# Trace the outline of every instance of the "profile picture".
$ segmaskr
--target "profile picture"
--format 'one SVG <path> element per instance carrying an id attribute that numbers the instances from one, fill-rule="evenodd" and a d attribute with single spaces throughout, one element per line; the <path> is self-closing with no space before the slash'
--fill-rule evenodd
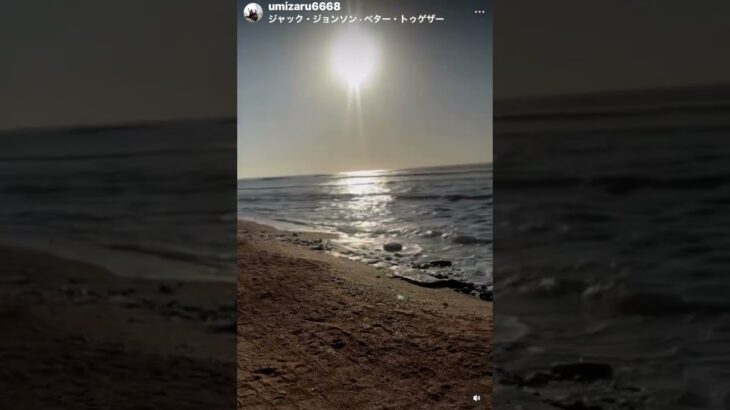
<path id="1" fill-rule="evenodd" d="M 262 18 L 263 14 L 263 8 L 257 3 L 250 3 L 245 6 L 243 13 L 245 20 L 249 22 L 257 22 Z"/>

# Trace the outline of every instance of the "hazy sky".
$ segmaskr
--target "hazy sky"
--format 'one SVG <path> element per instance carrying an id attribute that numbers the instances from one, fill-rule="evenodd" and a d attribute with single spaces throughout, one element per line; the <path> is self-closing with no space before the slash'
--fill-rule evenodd
<path id="1" fill-rule="evenodd" d="M 457 2 L 416 0 L 412 1 L 362 1 L 361 15 L 407 16 L 433 13 L 445 17 L 445 22 L 429 24 L 380 23 L 356 25 L 374 45 L 379 57 L 375 68 L 361 88 L 360 117 L 355 103 L 348 108 L 348 85 L 332 70 L 333 45 L 353 27 L 346 24 L 268 24 L 267 3 L 262 2 L 265 12 L 263 21 L 248 23 L 239 18 L 238 113 L 238 177 L 251 177 L 304 174 L 388 168 L 397 168 L 491 161 L 492 40 L 490 14 L 474 14 L 475 8 L 489 9 L 488 1 L 465 1 Z"/>
<path id="2" fill-rule="evenodd" d="M 0 129 L 128 123 L 182 118 L 235 117 L 236 106 L 236 21 L 241 22 L 233 1 L 141 0 L 112 1 L 94 0 L 18 0 L 3 3 L 0 15 Z M 728 0 L 649 0 L 627 1 L 603 0 L 507 0 L 494 3 L 494 93 L 496 98 L 698 84 L 730 83 L 730 54 L 725 51 L 730 32 Z M 408 44 L 421 37 L 439 47 L 430 50 L 434 54 L 458 34 L 444 35 L 437 39 L 420 33 L 405 36 L 383 47 L 386 52 L 398 54 L 398 71 L 410 69 L 415 83 L 423 62 L 405 58 L 418 52 Z M 281 62 L 280 54 L 266 49 L 264 41 L 245 45 L 257 51 L 256 60 Z M 270 36 L 278 43 L 294 44 L 301 40 L 295 37 Z M 463 1 L 437 0 L 433 4 L 466 5 Z M 265 35 L 259 22 L 249 35 Z M 370 92 L 385 85 L 382 80 L 373 83 Z M 406 2 L 391 0 L 393 7 Z M 252 81 L 249 87 L 265 87 Z M 460 64 L 442 60 L 440 64 Z M 330 84 L 324 90 L 334 91 Z"/>
<path id="3" fill-rule="evenodd" d="M 495 99 L 619 90 L 725 83 L 730 83 L 730 55 L 727 51 L 727 44 L 730 37 L 730 3 L 726 0 L 588 0 L 505 0 L 494 3 L 495 24 L 494 29 L 495 45 L 494 62 Z"/>
<path id="4" fill-rule="evenodd" d="M 2 53 L 0 68 L 0 129 L 130 123 L 148 121 L 235 116 L 235 3 L 231 1 L 169 0 L 133 0 L 115 1 L 93 0 L 19 0 L 3 2 L 0 12 L 0 49 Z"/>

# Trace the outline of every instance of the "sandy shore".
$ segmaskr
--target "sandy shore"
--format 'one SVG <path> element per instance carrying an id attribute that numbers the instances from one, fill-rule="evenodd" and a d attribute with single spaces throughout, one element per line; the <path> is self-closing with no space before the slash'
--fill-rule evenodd
<path id="1" fill-rule="evenodd" d="M 233 284 L 151 281 L 116 277 L 105 270 L 83 263 L 66 260 L 40 253 L 0 247 L 0 361 L 0 389 L 5 407 L 16 409 L 66 408 L 71 409 L 221 409 L 234 407 L 235 307 Z"/>
<path id="2" fill-rule="evenodd" d="M 317 238 L 318 234 L 294 234 L 247 222 L 239 222 L 237 259 L 238 271 L 238 409 L 421 409 L 490 408 L 491 368 L 492 304 L 448 289 L 426 289 L 392 278 L 370 266 L 336 257 L 292 243 L 297 240 Z M 476 392 L 483 398 L 476 406 L 471 399 Z"/>

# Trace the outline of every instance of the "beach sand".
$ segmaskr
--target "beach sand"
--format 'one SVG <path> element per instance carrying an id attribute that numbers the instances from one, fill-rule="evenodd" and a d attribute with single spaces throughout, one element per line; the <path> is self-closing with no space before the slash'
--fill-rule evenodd
<path id="1" fill-rule="evenodd" d="M 291 233 L 248 222 L 239 222 L 237 246 L 238 284 L 238 382 L 238 409 L 452 409 L 491 408 L 491 376 L 492 304 L 451 290 L 422 288 L 390 277 L 370 266 L 330 255 L 292 242 L 312 240 L 322 236 L 315 233 Z M 481 394 L 481 401 L 475 404 L 472 399 L 473 394 Z"/>
<path id="2" fill-rule="evenodd" d="M 4 409 L 216 409 L 233 408 L 235 397 L 235 291 L 232 283 L 202 283 L 141 280 L 118 277 L 101 268 L 40 253 L 9 248 L 0 248 L 0 362 L 0 390 Z"/>

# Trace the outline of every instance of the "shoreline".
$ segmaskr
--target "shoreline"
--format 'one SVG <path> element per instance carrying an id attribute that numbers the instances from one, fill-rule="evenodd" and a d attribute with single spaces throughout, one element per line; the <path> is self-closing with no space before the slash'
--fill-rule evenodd
<path id="1" fill-rule="evenodd" d="M 222 266 L 215 267 L 198 263 L 194 259 L 174 258 L 167 257 L 160 253 L 130 249 L 111 249 L 86 242 L 67 240 L 60 236 L 13 235 L 12 237 L 0 237 L 0 248 L 16 248 L 72 261 L 81 261 L 105 270 L 115 276 L 132 280 L 139 279 L 166 281 L 201 282 L 215 282 L 233 284 L 235 280 L 235 273 L 225 274 Z"/>
<path id="2" fill-rule="evenodd" d="M 446 289 L 431 289 L 414 285 L 386 275 L 372 266 L 309 248 L 323 239 L 315 233 L 283 232 L 267 226 L 239 220 L 237 229 L 238 303 L 238 408 L 384 408 L 407 409 L 416 407 L 433 408 L 474 408 L 473 394 L 481 394 L 484 408 L 490 408 L 491 376 L 492 303 Z M 300 244 L 289 242 L 294 237 Z"/>
<path id="3" fill-rule="evenodd" d="M 388 267 L 398 266 L 397 264 L 389 263 L 392 257 L 390 252 L 384 253 L 384 257 L 358 254 L 331 241 L 338 239 L 341 234 L 311 229 L 303 230 L 288 230 L 288 228 L 298 228 L 292 224 L 280 224 L 254 217 L 238 219 L 238 227 L 242 224 L 269 236 L 288 243 L 304 246 L 314 251 L 324 252 L 336 257 L 369 265 L 376 269 L 383 275 L 401 280 L 415 286 L 436 289 L 448 289 L 489 302 L 493 301 L 493 292 L 492 285 L 474 283 L 455 279 L 446 274 L 443 270 L 452 266 L 452 261 L 435 258 L 432 261 L 418 264 L 410 263 L 404 268 L 393 270 Z M 397 257 L 400 253 L 396 252 L 391 254 Z"/>
<path id="4" fill-rule="evenodd" d="M 158 408 L 220 408 L 233 405 L 235 303 L 233 286 L 224 283 L 139 279 L 118 276 L 101 267 L 32 250 L 0 246 L 0 327 L 0 350 L 7 352 L 0 370 L 0 383 L 10 395 L 4 399 L 18 408 L 44 408 L 49 407 L 91 409 L 105 406 L 123 409 L 139 408 L 141 404 Z M 155 374 L 154 379 L 141 376 Z"/>

